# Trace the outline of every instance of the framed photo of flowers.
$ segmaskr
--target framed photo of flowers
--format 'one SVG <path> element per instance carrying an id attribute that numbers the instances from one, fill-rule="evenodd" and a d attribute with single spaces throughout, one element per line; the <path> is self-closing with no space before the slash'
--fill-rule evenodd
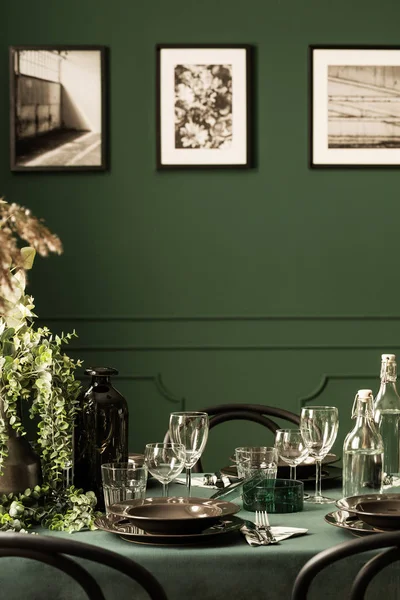
<path id="1" fill-rule="evenodd" d="M 309 46 L 310 70 L 310 168 L 400 167 L 400 46 L 353 46 Z"/>
<path id="2" fill-rule="evenodd" d="M 251 168 L 250 135 L 250 114 L 251 46 L 239 45 L 161 45 L 157 46 L 157 169 L 186 168 Z"/>

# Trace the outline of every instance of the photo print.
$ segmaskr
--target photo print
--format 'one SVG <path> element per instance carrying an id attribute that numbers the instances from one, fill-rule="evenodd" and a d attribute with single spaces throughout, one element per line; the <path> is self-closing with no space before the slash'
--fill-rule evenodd
<path id="1" fill-rule="evenodd" d="M 11 169 L 19 171 L 48 170 L 104 170 L 106 166 L 105 47 L 45 46 L 47 47 L 14 47 L 10 49 L 10 77 L 11 81 L 10 106 L 10 130 Z"/>

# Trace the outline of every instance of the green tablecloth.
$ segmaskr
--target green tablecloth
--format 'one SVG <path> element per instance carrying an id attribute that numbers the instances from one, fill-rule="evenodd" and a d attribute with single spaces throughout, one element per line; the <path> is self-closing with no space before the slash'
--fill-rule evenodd
<path id="1" fill-rule="evenodd" d="M 72 539 L 107 548 L 135 560 L 153 573 L 164 587 L 170 600 L 268 600 L 272 599 L 289 600 L 295 576 L 306 561 L 320 551 L 347 540 L 354 539 L 350 533 L 328 525 L 324 520 L 324 514 L 336 509 L 334 505 L 316 506 L 306 504 L 303 512 L 283 515 L 270 515 L 271 526 L 291 526 L 309 528 L 309 534 L 285 540 L 278 545 L 254 548 L 247 545 L 243 536 L 238 533 L 229 538 L 229 543 L 222 538 L 219 544 L 184 547 L 148 546 L 127 542 L 112 534 L 100 531 L 72 534 Z M 3 558 L 0 562 L 1 598 L 5 600 L 77 600 L 85 597 L 76 584 L 59 572 L 35 562 L 16 558 Z M 358 567 L 365 561 L 365 555 L 338 564 L 325 570 L 314 583 L 310 596 L 311 600 L 343 600 Z M 130 598 L 146 598 L 144 592 L 133 593 L 133 588 L 139 589 L 122 575 L 110 569 L 82 560 L 101 585 L 108 600 L 124 600 Z M 368 600 L 376 598 L 387 600 L 400 599 L 400 566 L 394 565 L 380 575 L 372 585 Z M 212 493 L 207 490 L 193 487 L 193 495 L 205 497 Z M 184 493 L 183 486 L 173 485 L 170 491 L 171 495 Z M 63 537 L 67 534 L 39 530 L 40 534 Z M 324 491 L 334 497 L 340 497 L 340 488 Z M 239 515 L 254 521 L 254 514 L 241 511 Z M 154 495 L 158 494 L 157 483 L 153 482 L 150 492 Z"/>

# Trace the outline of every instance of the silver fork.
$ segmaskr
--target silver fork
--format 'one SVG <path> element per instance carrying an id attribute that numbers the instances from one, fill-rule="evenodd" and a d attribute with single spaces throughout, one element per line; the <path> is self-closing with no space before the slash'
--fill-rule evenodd
<path id="1" fill-rule="evenodd" d="M 258 531 L 265 535 L 267 541 L 271 544 L 275 544 L 279 543 L 274 536 L 271 529 L 268 516 L 267 511 L 255 511 L 255 524 Z"/>

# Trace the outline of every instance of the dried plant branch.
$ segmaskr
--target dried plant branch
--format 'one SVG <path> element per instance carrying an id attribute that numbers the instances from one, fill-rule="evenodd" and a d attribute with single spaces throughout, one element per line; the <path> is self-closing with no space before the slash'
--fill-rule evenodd
<path id="1" fill-rule="evenodd" d="M 27 269 L 21 249 L 20 242 L 23 240 L 41 256 L 47 256 L 50 252 L 61 254 L 63 250 L 61 242 L 57 235 L 53 234 L 44 224 L 43 220 L 39 219 L 33 215 L 30 210 L 15 203 L 9 204 L 4 199 L 0 199 L 0 290 L 3 288 L 13 289 L 12 270 L 16 269 Z M 0 309 L 3 305 L 2 296 L 0 292 Z"/>

